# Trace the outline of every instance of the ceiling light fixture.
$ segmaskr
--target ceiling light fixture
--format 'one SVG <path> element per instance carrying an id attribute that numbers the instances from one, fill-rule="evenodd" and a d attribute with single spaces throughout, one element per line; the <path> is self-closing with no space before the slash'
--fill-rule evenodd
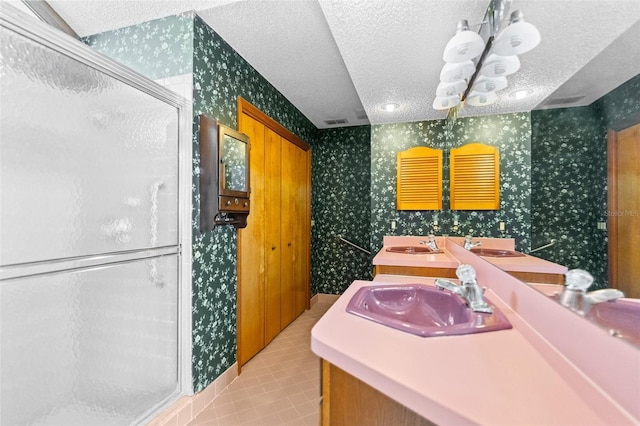
<path id="1" fill-rule="evenodd" d="M 456 35 L 452 38 L 448 42 L 443 53 L 443 60 L 448 63 L 457 63 L 473 59 L 479 56 L 482 52 L 484 48 L 484 41 L 481 36 L 477 33 L 469 30 L 469 26 L 467 20 L 459 20 L 457 27 Z"/>
<path id="2" fill-rule="evenodd" d="M 449 83 L 445 82 L 440 82 L 436 90 L 436 95 L 446 97 L 451 96 L 458 95 L 464 92 L 467 87 L 467 84 L 465 80 L 460 80 Z"/>
<path id="3" fill-rule="evenodd" d="M 534 92 L 530 89 L 525 89 L 521 90 L 518 90 L 514 92 L 513 91 L 509 96 L 515 99 L 520 100 L 525 98 L 532 94 Z"/>
<path id="4" fill-rule="evenodd" d="M 433 108 L 437 110 L 447 110 L 456 107 L 460 102 L 460 98 L 459 94 L 454 96 L 450 96 L 446 97 L 439 96 L 435 98 L 433 104 Z"/>
<path id="5" fill-rule="evenodd" d="M 510 20 L 510 25 L 499 33 L 495 40 L 493 48 L 494 53 L 504 56 L 523 54 L 533 49 L 540 43 L 541 39 L 540 33 L 535 26 L 523 20 L 523 16 L 521 11 L 517 10 L 512 13 Z"/>
<path id="6" fill-rule="evenodd" d="M 502 90 L 508 86 L 508 83 L 506 77 L 488 77 L 481 75 L 474 83 L 471 91 L 475 91 L 484 93 L 491 92 L 496 92 Z"/>
<path id="7" fill-rule="evenodd" d="M 399 104 L 395 103 L 385 103 L 387 104 L 383 104 L 381 108 L 385 111 L 390 112 L 392 112 L 399 108 Z"/>
<path id="8" fill-rule="evenodd" d="M 483 75 L 490 77 L 507 76 L 515 73 L 520 67 L 520 62 L 517 55 L 507 56 L 501 56 L 494 54 L 490 54 L 484 62 L 480 72 Z"/>
<path id="9" fill-rule="evenodd" d="M 469 95 L 466 100 L 466 103 L 472 106 L 484 106 L 492 104 L 497 101 L 497 96 L 495 92 L 483 92 L 485 93 L 473 91 Z"/>
<path id="10" fill-rule="evenodd" d="M 473 75 L 475 71 L 475 67 L 474 63 L 470 60 L 458 63 L 446 63 L 442 69 L 440 76 L 440 82 L 452 82 L 465 79 Z"/>
<path id="11" fill-rule="evenodd" d="M 512 13 L 507 27 L 500 31 L 500 26 L 513 0 L 491 0 L 477 34 L 470 30 L 467 20 L 460 20 L 457 25 L 456 34 L 446 45 L 443 55 L 445 63 L 440 74 L 440 81 L 432 107 L 437 110 L 455 108 L 464 103 L 473 106 L 489 105 L 497 101 L 498 97 L 495 92 L 505 89 L 508 85 L 507 76 L 514 74 L 520 69 L 520 61 L 517 55 L 525 53 L 536 47 L 541 39 L 539 31 L 531 24 L 524 21 L 522 12 L 517 10 Z"/>

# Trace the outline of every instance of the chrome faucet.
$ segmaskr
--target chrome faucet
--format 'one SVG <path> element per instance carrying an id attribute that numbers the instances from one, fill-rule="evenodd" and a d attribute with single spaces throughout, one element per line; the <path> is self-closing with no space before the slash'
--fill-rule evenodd
<path id="1" fill-rule="evenodd" d="M 559 303 L 583 316 L 586 315 L 594 304 L 610 301 L 624 297 L 624 293 L 616 289 L 602 289 L 589 292 L 585 291 L 593 284 L 593 277 L 589 272 L 578 269 L 569 270 L 565 275 L 565 286 L 559 298 Z"/>
<path id="2" fill-rule="evenodd" d="M 474 247 L 480 246 L 481 244 L 481 242 L 472 243 L 472 237 L 471 235 L 467 235 L 465 238 L 464 248 L 467 250 L 471 250 Z"/>
<path id="3" fill-rule="evenodd" d="M 474 268 L 470 265 L 464 264 L 457 267 L 456 274 L 462 283 L 459 285 L 447 280 L 441 279 L 437 279 L 435 282 L 436 287 L 442 289 L 446 289 L 460 296 L 467 301 L 468 305 L 474 312 L 493 313 L 492 309 L 485 301 L 483 297 L 484 290 L 479 285 L 476 280 L 476 274 Z"/>
<path id="4" fill-rule="evenodd" d="M 419 241 L 419 244 L 427 246 L 433 252 L 440 252 L 440 250 L 435 239 L 435 237 L 432 233 L 428 235 L 428 240 L 423 240 Z"/>

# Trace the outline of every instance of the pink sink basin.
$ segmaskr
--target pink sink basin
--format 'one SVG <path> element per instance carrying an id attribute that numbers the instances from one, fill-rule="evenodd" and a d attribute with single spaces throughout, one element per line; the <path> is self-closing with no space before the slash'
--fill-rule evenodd
<path id="1" fill-rule="evenodd" d="M 635 345 L 640 346 L 640 303 L 628 300 L 620 299 L 612 302 L 604 302 L 593 305 L 585 317 L 591 321 L 608 330 L 612 335 L 626 340 Z"/>
<path id="2" fill-rule="evenodd" d="M 423 246 L 394 246 L 386 248 L 387 253 L 388 252 L 408 254 L 426 254 L 434 252 L 428 247 Z"/>
<path id="3" fill-rule="evenodd" d="M 480 256 L 489 257 L 525 257 L 524 253 L 520 253 L 515 251 L 498 249 L 480 248 L 472 248 L 470 251 Z"/>
<path id="4" fill-rule="evenodd" d="M 424 337 L 467 334 L 494 331 L 513 328 L 505 317 L 492 303 L 493 314 L 477 313 L 468 308 L 464 299 L 449 291 L 419 284 L 408 285 L 380 285 L 363 287 L 359 289 L 349 302 L 346 309 L 347 312 L 386 326 Z"/>

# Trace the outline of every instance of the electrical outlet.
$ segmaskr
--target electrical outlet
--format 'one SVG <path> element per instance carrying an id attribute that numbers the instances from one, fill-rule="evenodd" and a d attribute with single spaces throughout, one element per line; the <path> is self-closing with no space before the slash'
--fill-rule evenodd
<path id="1" fill-rule="evenodd" d="M 499 225 L 499 230 L 501 231 L 505 231 L 505 222 L 500 222 Z"/>
<path id="2" fill-rule="evenodd" d="M 395 231 L 396 229 L 396 222 L 395 220 L 391 220 L 390 225 L 392 231 Z"/>

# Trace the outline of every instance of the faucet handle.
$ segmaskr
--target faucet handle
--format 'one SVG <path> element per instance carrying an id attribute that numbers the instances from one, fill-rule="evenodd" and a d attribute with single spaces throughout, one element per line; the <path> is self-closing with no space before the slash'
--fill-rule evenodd
<path id="1" fill-rule="evenodd" d="M 584 270 L 578 269 L 574 269 L 568 271 L 565 275 L 565 285 L 568 289 L 572 290 L 576 290 L 585 292 L 590 287 L 594 280 L 592 275 L 588 272 Z"/>
<path id="2" fill-rule="evenodd" d="M 476 272 L 474 268 L 470 265 L 466 264 L 461 264 L 456 270 L 456 274 L 462 283 L 470 282 L 475 281 L 476 277 Z"/>

